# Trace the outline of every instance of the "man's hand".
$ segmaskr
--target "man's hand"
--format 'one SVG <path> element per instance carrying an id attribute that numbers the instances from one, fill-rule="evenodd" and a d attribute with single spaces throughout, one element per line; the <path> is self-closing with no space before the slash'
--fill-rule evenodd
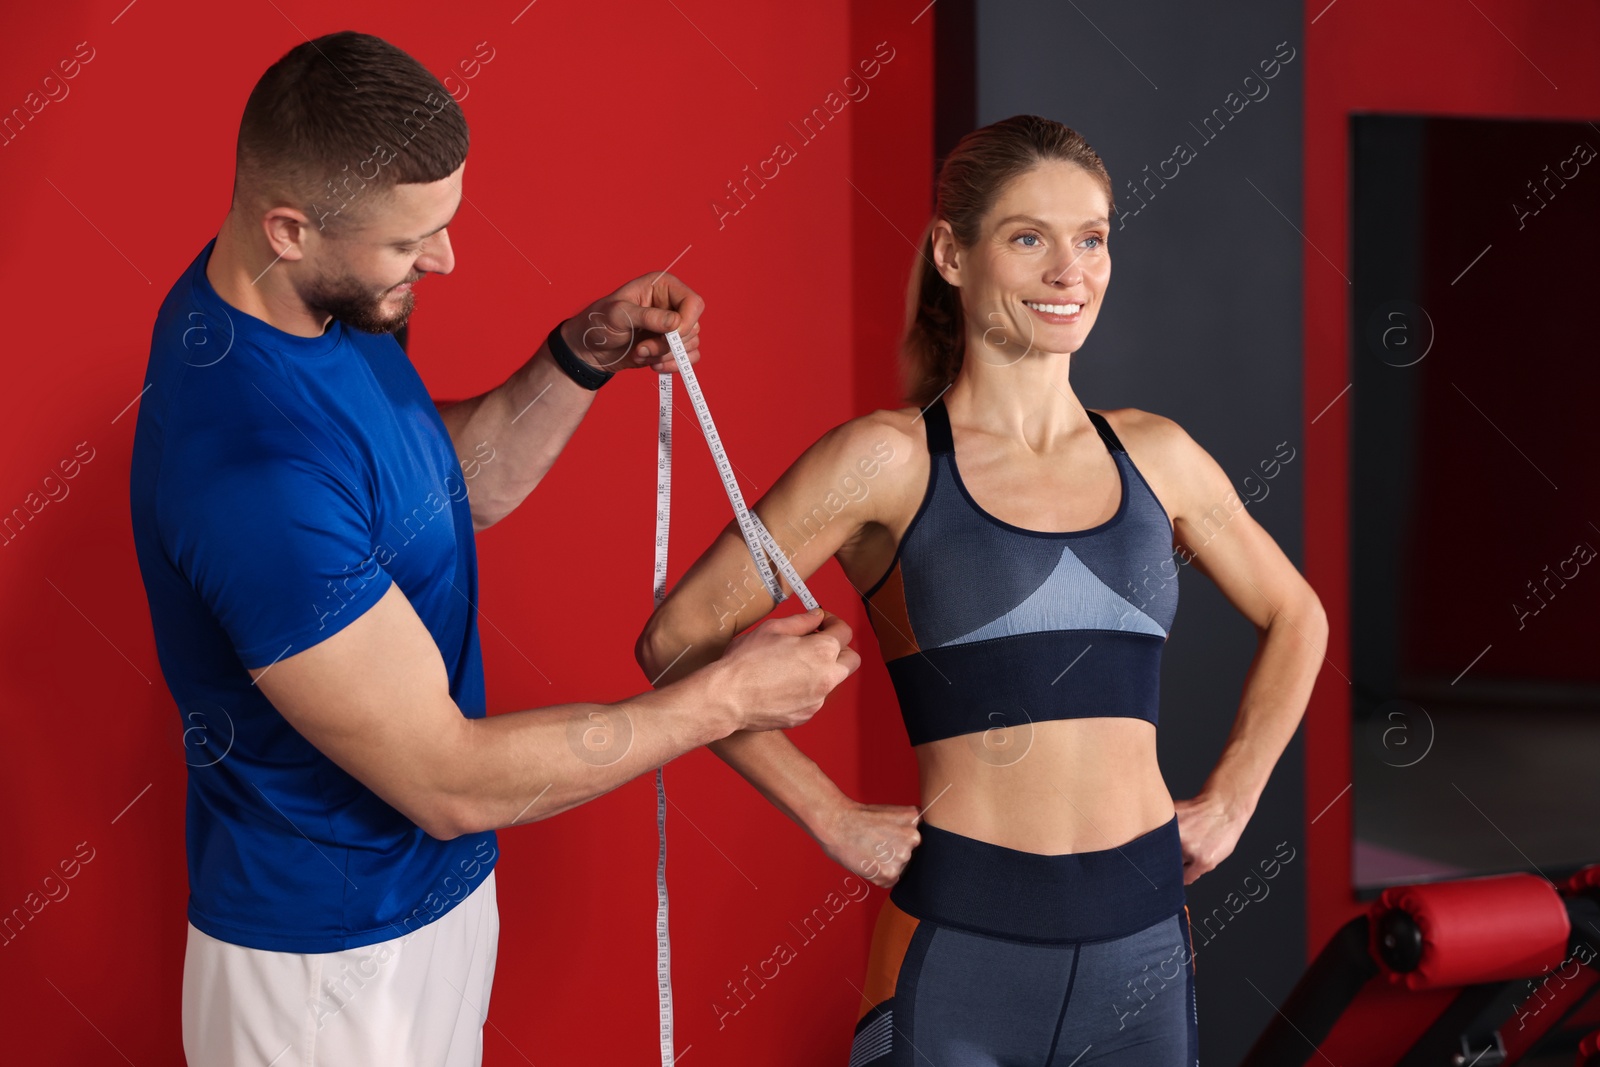
<path id="1" fill-rule="evenodd" d="M 704 300 L 673 275 L 661 272 L 631 280 L 612 294 L 597 301 L 561 326 L 562 335 L 577 356 L 602 370 L 614 372 L 629 368 L 649 367 L 659 372 L 670 372 L 675 365 L 664 333 L 677 329 L 692 362 L 696 362 L 699 339 L 699 319 L 704 309 Z"/>
<path id="2" fill-rule="evenodd" d="M 730 688 L 730 698 L 739 718 L 737 729 L 756 730 L 790 729 L 804 724 L 821 708 L 828 693 L 860 666 L 860 655 L 848 646 L 852 630 L 842 619 L 819 608 L 805 613 L 769 618 L 734 639 L 716 665 Z"/>

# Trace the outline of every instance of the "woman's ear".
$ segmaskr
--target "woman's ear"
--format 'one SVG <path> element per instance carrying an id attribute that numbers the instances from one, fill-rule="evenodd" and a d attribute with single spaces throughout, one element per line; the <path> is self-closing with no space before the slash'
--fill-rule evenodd
<path id="1" fill-rule="evenodd" d="M 934 265 L 946 282 L 955 287 L 959 288 L 961 284 L 960 276 L 961 248 L 948 221 L 940 218 L 933 224 L 930 236 L 931 240 Z"/>

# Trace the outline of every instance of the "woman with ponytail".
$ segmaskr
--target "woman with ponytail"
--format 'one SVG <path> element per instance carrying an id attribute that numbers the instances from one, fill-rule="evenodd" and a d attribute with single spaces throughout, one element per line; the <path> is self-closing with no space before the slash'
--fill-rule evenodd
<path id="1" fill-rule="evenodd" d="M 1016 116 L 967 134 L 940 167 L 935 211 L 912 269 L 902 356 L 907 407 L 864 414 L 829 431 L 796 460 L 754 509 L 772 531 L 805 531 L 790 558 L 803 577 L 833 557 L 864 600 L 919 767 L 919 805 L 861 805 L 847 796 L 780 731 L 734 733 L 711 747 L 848 869 L 892 890 L 880 909 L 855 1026 L 850 1067 L 923 1064 L 1190 1065 L 1197 1063 L 1196 995 L 1185 886 L 1229 857 L 1304 709 L 1325 650 L 1327 623 L 1317 595 L 1247 510 L 1227 511 L 1231 479 L 1173 420 L 1137 409 L 1086 409 L 1070 385 L 1070 364 L 1096 322 L 1110 281 L 1111 181 L 1100 158 L 1076 131 L 1039 116 Z M 1199 794 L 1174 801 L 1155 758 L 1160 656 L 1177 611 L 1178 562 L 1192 562 L 1258 630 L 1259 642 L 1228 743 Z M 636 646 L 640 665 L 658 683 L 714 660 L 775 605 L 757 580 L 740 532 L 731 523 L 655 612 Z M 704 610 L 742 589 L 738 614 Z"/>

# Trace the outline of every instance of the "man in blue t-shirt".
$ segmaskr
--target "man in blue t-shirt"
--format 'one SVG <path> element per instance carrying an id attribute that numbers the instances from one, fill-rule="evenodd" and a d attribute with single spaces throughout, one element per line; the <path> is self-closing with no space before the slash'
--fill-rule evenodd
<path id="1" fill-rule="evenodd" d="M 784 729 L 808 720 L 827 692 L 860 664 L 843 621 L 818 612 L 770 620 L 737 639 L 723 658 L 676 683 L 610 705 L 570 704 L 487 717 L 478 630 L 475 534 L 513 511 L 546 474 L 609 375 L 627 367 L 672 371 L 663 332 L 676 328 L 696 351 L 702 299 L 667 272 L 637 278 L 565 322 L 498 388 L 439 410 L 394 336 L 413 308 L 413 285 L 455 266 L 448 228 L 460 203 L 468 132 L 462 112 L 437 80 L 407 54 L 373 36 L 342 32 L 306 42 L 272 65 L 251 93 L 241 122 L 231 211 L 161 304 L 135 436 L 130 487 L 133 532 L 163 674 L 182 717 L 187 758 L 188 937 L 184 974 L 184 1045 L 190 1064 L 478 1064 L 499 928 L 494 894 L 495 828 L 542 819 L 602 794 L 690 749 L 742 730 Z M 616 725 L 617 750 L 597 754 L 573 742 L 598 724 Z M 575 561 L 607 557 L 579 532 L 570 546 Z"/>

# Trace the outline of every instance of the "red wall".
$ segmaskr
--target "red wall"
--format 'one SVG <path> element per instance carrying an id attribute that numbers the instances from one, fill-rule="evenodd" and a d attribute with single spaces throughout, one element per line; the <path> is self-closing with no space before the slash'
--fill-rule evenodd
<path id="1" fill-rule="evenodd" d="M 1305 339 L 1306 361 L 1304 409 L 1308 424 L 1305 573 L 1323 600 L 1332 624 L 1327 660 L 1345 676 L 1349 676 L 1348 515 L 1349 394 L 1328 407 L 1349 382 L 1349 260 L 1348 115 L 1360 111 L 1590 120 L 1600 113 L 1600 8 L 1591 2 L 1533 6 L 1502 0 L 1482 0 L 1467 6 L 1435 2 L 1398 4 L 1368 0 L 1313 0 L 1305 6 Z M 1343 922 L 1366 907 L 1351 892 L 1350 692 L 1341 675 L 1325 671 L 1306 716 L 1306 808 L 1308 820 L 1308 952 L 1314 955 Z M 1506 205 L 1485 205 L 1485 212 L 1506 211 Z M 1515 290 L 1514 274 L 1503 279 Z"/>
<path id="2" fill-rule="evenodd" d="M 827 427 L 896 400 L 893 350 L 912 247 L 929 210 L 932 20 L 916 2 L 789 5 L 693 0 L 627 6 L 513 2 L 450 10 L 416 2 L 327 6 L 296 0 L 246 7 L 110 2 L 53 4 L 29 14 L 27 31 L 0 36 L 0 110 L 22 105 L 60 61 L 81 53 L 75 75 L 0 152 L 9 233 L 0 276 L 11 309 L 0 511 L 24 504 L 65 458 L 82 466 L 0 554 L 2 689 L 0 802 L 11 826 L 0 868 L 0 910 L 40 909 L 0 950 L 8 1059 L 29 1063 L 180 1062 L 180 979 L 185 928 L 184 769 L 177 713 L 160 675 L 127 521 L 128 461 L 151 324 L 167 288 L 216 229 L 227 207 L 237 116 L 258 73 L 306 35 L 357 27 L 395 41 L 443 78 L 486 41 L 494 56 L 456 89 L 474 131 L 452 277 L 427 286 L 413 320 L 411 354 L 434 396 L 459 398 L 497 385 L 536 348 L 549 325 L 633 276 L 669 266 L 707 298 L 701 381 L 751 500 Z M 847 876 L 715 757 L 701 750 L 669 766 L 672 914 L 679 1045 L 701 1063 L 812 1064 L 846 1058 L 870 926 L 882 893 L 850 905 L 810 942 L 791 929 Z M 558 466 L 520 511 L 479 537 L 482 635 L 491 711 L 623 697 L 644 687 L 630 647 L 650 608 L 655 387 L 632 374 L 608 387 Z M 503 934 L 485 1048 L 487 1063 L 646 1063 L 655 1055 L 653 787 L 647 777 L 553 821 L 503 832 L 499 884 Z M 854 593 L 832 565 L 811 584 L 822 602 L 854 625 L 867 664 L 796 738 L 853 795 L 874 801 L 914 801 L 910 761 L 885 674 Z M 729 518 L 729 508 L 687 405 L 681 405 L 671 575 L 680 575 Z M 883 43 L 893 56 L 811 143 L 791 130 Z M 783 940 L 797 957 L 719 1028 L 715 1002 Z M 797 154 L 733 216 L 711 207 L 782 140 Z M 44 878 L 75 858 L 75 876 L 43 895 Z M 552 560 L 577 548 L 595 563 L 584 572 Z"/>

